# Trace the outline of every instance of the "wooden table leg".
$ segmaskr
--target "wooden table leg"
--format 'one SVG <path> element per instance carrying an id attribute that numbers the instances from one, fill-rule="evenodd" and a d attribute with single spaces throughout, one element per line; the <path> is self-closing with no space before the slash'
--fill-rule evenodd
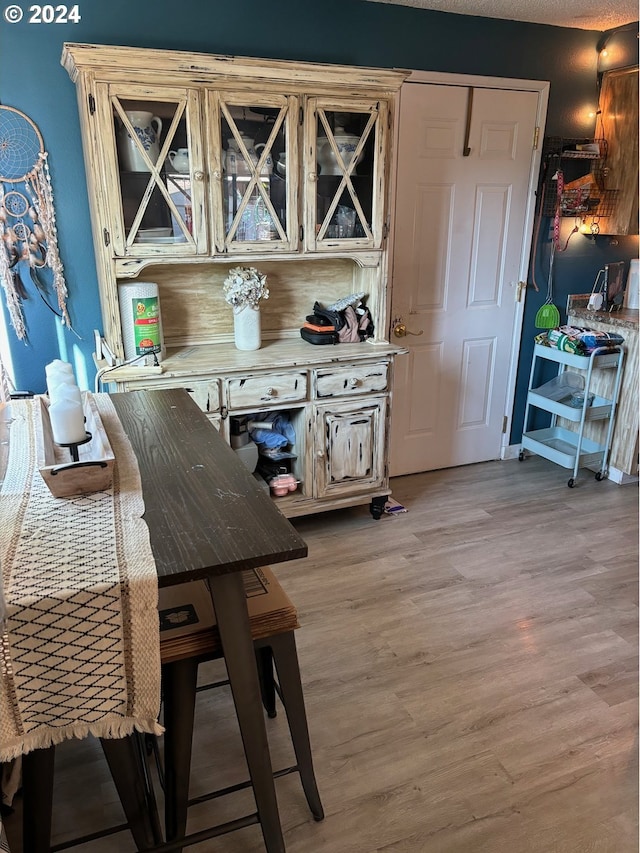
<path id="1" fill-rule="evenodd" d="M 208 580 L 230 683 L 258 813 L 267 853 L 286 853 L 277 804 L 272 767 L 268 745 L 253 643 L 250 630 L 245 591 L 241 572 L 234 572 L 208 578 Z"/>

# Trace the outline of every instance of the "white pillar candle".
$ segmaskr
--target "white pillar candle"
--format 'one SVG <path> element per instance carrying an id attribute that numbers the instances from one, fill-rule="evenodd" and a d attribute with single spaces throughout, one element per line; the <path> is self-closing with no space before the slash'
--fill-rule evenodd
<path id="1" fill-rule="evenodd" d="M 75 376 L 71 364 L 58 359 L 45 366 L 45 372 L 47 388 L 50 397 L 51 391 L 54 385 L 58 384 L 63 381 L 68 383 L 75 384 Z"/>
<path id="2" fill-rule="evenodd" d="M 45 366 L 45 372 L 46 374 L 51 371 L 56 371 L 61 370 L 73 373 L 73 369 L 71 364 L 60 359 L 54 359 L 53 361 Z"/>
<path id="3" fill-rule="evenodd" d="M 84 442 L 86 435 L 84 416 L 82 405 L 76 401 L 62 398 L 49 406 L 49 414 L 54 441 L 59 444 L 72 444 Z"/>
<path id="4" fill-rule="evenodd" d="M 73 400 L 82 405 L 82 399 L 79 387 L 73 382 L 69 382 L 64 378 L 57 376 L 52 380 L 53 384 L 49 388 L 49 396 L 51 405 L 61 399 L 68 399 Z"/>
<path id="5" fill-rule="evenodd" d="M 50 375 L 59 373 L 68 374 L 71 379 L 75 379 L 72 365 L 59 359 L 57 359 L 45 366 L 45 374 L 48 378 Z"/>

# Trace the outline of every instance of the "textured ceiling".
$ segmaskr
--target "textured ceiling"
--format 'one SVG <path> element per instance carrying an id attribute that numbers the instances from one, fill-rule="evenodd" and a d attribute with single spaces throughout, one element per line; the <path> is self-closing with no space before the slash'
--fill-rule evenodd
<path id="1" fill-rule="evenodd" d="M 638 0 L 370 0 L 370 2 L 391 3 L 436 11 L 543 24 L 565 27 L 601 31 L 612 29 L 638 20 L 639 14 Z"/>

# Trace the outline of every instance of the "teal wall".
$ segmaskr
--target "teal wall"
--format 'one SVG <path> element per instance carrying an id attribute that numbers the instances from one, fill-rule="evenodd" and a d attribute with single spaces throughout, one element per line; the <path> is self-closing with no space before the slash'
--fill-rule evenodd
<path id="1" fill-rule="evenodd" d="M 358 0 L 325 0 L 311 9 L 295 0 L 272 0 L 267 4 L 251 0 L 204 3 L 200 0 L 86 0 L 78 5 L 82 20 L 76 24 L 0 24 L 0 103 L 25 111 L 40 128 L 49 154 L 61 254 L 70 294 L 69 307 L 75 332 L 65 330 L 31 287 L 25 309 L 29 333 L 28 344 L 21 344 L 9 328 L 13 374 L 17 386 L 41 393 L 45 388 L 44 365 L 57 356 L 73 361 L 80 382 L 90 388 L 93 381 L 93 330 L 101 325 L 75 90 L 59 61 L 64 41 L 125 45 L 313 61 L 545 80 L 551 81 L 547 134 L 569 136 L 591 135 L 594 122 L 586 117 L 587 107 L 597 104 L 598 80 L 597 49 L 603 33 L 433 12 Z M 622 238 L 613 246 L 606 237 L 593 241 L 579 237 L 557 263 L 556 301 L 563 306 L 567 294 L 588 290 L 603 262 L 638 257 L 637 238 Z M 545 295 L 529 293 L 526 309 L 522 365 L 513 438 L 518 441 L 530 354 L 525 346 L 535 333 L 532 320 Z M 618 38 L 631 57 L 629 64 L 637 61 L 637 44 L 625 32 Z"/>

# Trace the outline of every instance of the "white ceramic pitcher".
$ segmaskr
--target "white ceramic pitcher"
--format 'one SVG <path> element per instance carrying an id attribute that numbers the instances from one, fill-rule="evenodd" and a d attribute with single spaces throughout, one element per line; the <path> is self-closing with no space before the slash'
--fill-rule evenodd
<path id="1" fill-rule="evenodd" d="M 131 123 L 137 137 L 152 163 L 156 163 L 158 159 L 160 150 L 159 139 L 162 128 L 162 120 L 150 112 L 142 111 L 126 111 L 126 115 Z M 143 172 L 149 169 L 136 143 L 132 138 L 124 124 L 119 130 L 119 150 L 122 167 L 127 170 Z"/>

